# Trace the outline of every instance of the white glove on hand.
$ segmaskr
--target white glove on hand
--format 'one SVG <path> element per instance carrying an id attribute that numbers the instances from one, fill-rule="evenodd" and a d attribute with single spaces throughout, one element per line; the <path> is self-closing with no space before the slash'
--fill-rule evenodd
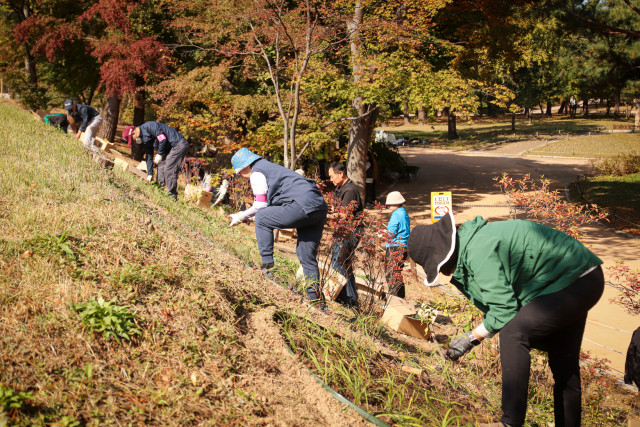
<path id="1" fill-rule="evenodd" d="M 230 222 L 229 227 L 231 227 L 235 226 L 243 221 L 243 219 L 240 214 L 230 214 L 229 217 L 231 221 Z"/>
<path id="2" fill-rule="evenodd" d="M 147 182 L 152 182 L 153 178 L 153 175 L 148 175 L 147 178 Z"/>
<path id="3" fill-rule="evenodd" d="M 162 162 L 162 155 L 158 154 L 156 154 L 156 156 L 154 158 L 154 164 L 156 164 L 157 165 L 161 160 Z"/>

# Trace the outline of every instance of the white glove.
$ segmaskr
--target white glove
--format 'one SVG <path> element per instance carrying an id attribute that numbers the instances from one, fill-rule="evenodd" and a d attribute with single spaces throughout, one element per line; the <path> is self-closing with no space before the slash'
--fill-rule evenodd
<path id="1" fill-rule="evenodd" d="M 147 178 L 147 182 L 152 182 L 153 178 L 153 175 L 148 175 Z"/>
<path id="2" fill-rule="evenodd" d="M 237 213 L 238 214 L 230 214 L 229 217 L 231 220 L 229 227 L 231 227 L 235 226 L 243 221 L 243 219 L 241 215 Z"/>
<path id="3" fill-rule="evenodd" d="M 156 154 L 156 156 L 154 158 L 154 164 L 158 164 L 162 159 L 162 155 L 158 154 Z"/>

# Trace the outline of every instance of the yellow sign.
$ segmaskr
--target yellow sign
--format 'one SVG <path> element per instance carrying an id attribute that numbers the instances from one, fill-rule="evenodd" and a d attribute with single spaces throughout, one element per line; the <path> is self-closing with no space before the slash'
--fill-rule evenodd
<path id="1" fill-rule="evenodd" d="M 451 192 L 431 192 L 431 217 L 432 223 L 436 222 L 449 212 L 452 208 L 452 197 Z"/>

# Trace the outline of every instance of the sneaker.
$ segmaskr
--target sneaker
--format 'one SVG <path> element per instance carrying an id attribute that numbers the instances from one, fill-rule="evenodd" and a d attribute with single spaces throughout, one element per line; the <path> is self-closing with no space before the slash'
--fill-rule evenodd
<path id="1" fill-rule="evenodd" d="M 270 263 L 262 264 L 261 267 L 261 273 L 265 276 L 271 279 L 274 279 L 274 276 L 272 271 L 270 271 L 274 268 L 274 264 L 275 263 L 271 262 Z"/>

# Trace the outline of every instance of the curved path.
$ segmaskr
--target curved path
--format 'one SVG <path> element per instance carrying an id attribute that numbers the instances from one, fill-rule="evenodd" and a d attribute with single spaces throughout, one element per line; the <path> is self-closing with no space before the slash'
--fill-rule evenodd
<path id="1" fill-rule="evenodd" d="M 457 152 L 411 147 L 399 147 L 400 153 L 410 165 L 420 167 L 416 179 L 409 182 L 399 182 L 380 191 L 400 190 L 407 200 L 407 210 L 411 216 L 412 226 L 430 222 L 430 212 L 427 206 L 430 202 L 430 191 L 451 191 L 454 205 L 465 205 L 465 207 L 454 207 L 456 222 L 460 223 L 479 215 L 490 220 L 510 219 L 507 207 L 487 207 L 491 205 L 504 205 L 505 201 L 499 189 L 495 187 L 493 178 L 505 172 L 516 178 L 526 173 L 536 176 L 541 174 L 550 179 L 554 188 L 563 189 L 565 184 L 588 172 L 588 159 L 535 157 L 525 155 L 526 151 L 541 143 L 529 141 L 475 151 Z M 603 297 L 590 313 L 583 343 L 583 347 L 596 356 L 605 358 L 611 361 L 612 372 L 619 377 L 623 376 L 626 350 L 631 338 L 630 333 L 640 325 L 640 318 L 626 313 L 622 308 L 612 304 L 610 300 L 617 292 L 608 285 Z M 587 244 L 605 263 L 605 269 L 620 260 L 635 269 L 640 269 L 640 240 L 622 236 L 602 226 L 594 225 L 585 227 L 587 234 Z M 416 290 L 418 294 L 428 292 L 427 288 Z"/>

